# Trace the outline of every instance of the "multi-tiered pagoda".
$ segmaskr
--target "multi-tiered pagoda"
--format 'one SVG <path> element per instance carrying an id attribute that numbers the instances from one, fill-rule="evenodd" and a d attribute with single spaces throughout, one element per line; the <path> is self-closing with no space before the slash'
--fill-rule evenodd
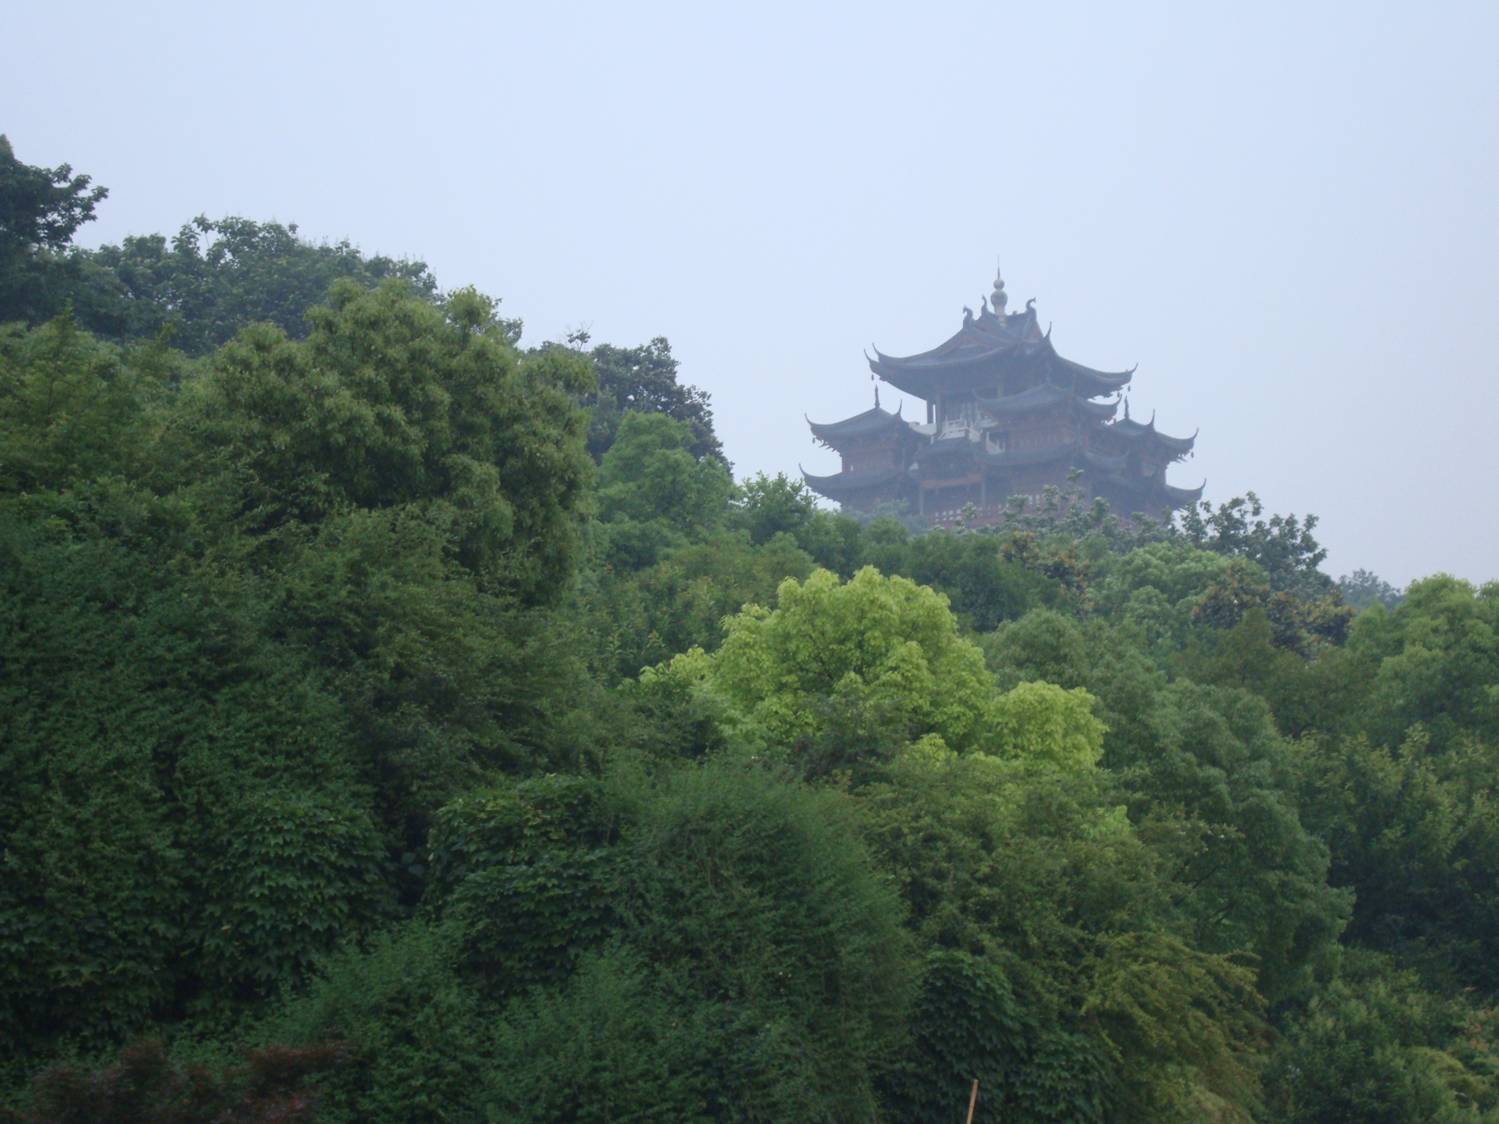
<path id="1" fill-rule="evenodd" d="M 809 422 L 815 439 L 842 455 L 841 472 L 826 477 L 802 473 L 810 488 L 859 514 L 894 504 L 933 523 L 994 523 L 1003 517 L 1010 496 L 1037 496 L 1050 486 L 1078 488 L 1084 496 L 1105 498 L 1115 513 L 1161 516 L 1199 499 L 1203 488 L 1183 489 L 1165 483 L 1166 467 L 1190 454 L 1196 437 L 1171 437 L 1131 418 L 1123 394 L 1134 371 L 1104 372 L 1062 358 L 1039 328 L 1033 300 L 1019 313 L 1008 313 L 1004 279 L 996 277 L 992 293 L 976 317 L 966 307 L 960 331 L 932 350 L 903 358 L 876 353 L 869 366 L 878 378 L 925 403 L 924 419 L 908 419 L 880 408 L 878 386 L 873 409 L 830 425 Z"/>

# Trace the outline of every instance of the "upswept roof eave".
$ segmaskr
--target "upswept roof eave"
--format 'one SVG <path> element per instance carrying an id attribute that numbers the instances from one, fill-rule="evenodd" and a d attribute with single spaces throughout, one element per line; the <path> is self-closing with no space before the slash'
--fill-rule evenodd
<path id="1" fill-rule="evenodd" d="M 875 357 L 869 360 L 871 370 L 894 383 L 893 375 L 914 375 L 927 376 L 981 367 L 992 361 L 1013 353 L 1018 349 L 1012 344 L 1001 343 L 963 354 L 925 355 L 906 357 L 887 356 L 875 349 Z"/>
<path id="2" fill-rule="evenodd" d="M 1154 414 L 1148 423 L 1141 423 L 1128 417 L 1115 421 L 1106 428 L 1130 443 L 1149 442 L 1157 445 L 1177 457 L 1185 455 L 1194 448 L 1198 431 L 1187 437 L 1176 437 L 1162 433 L 1155 428 Z"/>
<path id="3" fill-rule="evenodd" d="M 903 430 L 910 433 L 910 423 L 901 417 L 899 408 L 894 414 L 876 405 L 871 409 L 839 421 L 828 423 L 818 423 L 803 415 L 816 439 L 830 445 L 839 441 L 866 436 L 892 430 Z"/>
<path id="4" fill-rule="evenodd" d="M 925 361 L 934 361 L 940 359 L 966 342 L 977 343 L 980 334 L 974 331 L 974 322 L 969 322 L 948 338 L 934 347 L 925 351 L 905 356 L 887 355 L 879 351 L 877 346 L 870 344 L 878 360 L 897 367 Z"/>
<path id="5" fill-rule="evenodd" d="M 1062 356 L 1052 344 L 1049 333 L 1042 339 L 1042 345 L 1048 358 L 1059 373 L 1064 376 L 1064 381 L 1105 387 L 1086 396 L 1091 397 L 1121 389 L 1129 384 L 1138 368 L 1138 364 L 1127 369 L 1118 371 L 1105 371 L 1093 368 Z"/>
<path id="6" fill-rule="evenodd" d="M 1205 489 L 1205 480 L 1195 488 L 1180 488 L 1165 482 L 1163 478 L 1132 479 L 1120 473 L 1107 473 L 1101 480 L 1148 502 L 1153 498 L 1164 503 L 1167 508 L 1174 510 L 1198 502 Z"/>
<path id="7" fill-rule="evenodd" d="M 887 355 L 871 344 L 876 356 L 870 360 L 871 368 L 880 373 L 889 370 L 935 371 L 981 364 L 996 357 L 1043 341 L 1035 329 L 1036 315 L 1033 307 L 1016 314 L 998 316 L 985 307 L 976 318 L 967 319 L 959 330 L 938 345 L 925 351 L 904 356 Z M 954 355 L 966 346 L 970 354 Z"/>
<path id="8" fill-rule="evenodd" d="M 1161 486 L 1162 491 L 1171 502 L 1173 507 L 1182 507 L 1199 501 L 1205 489 L 1206 479 L 1194 489 L 1176 487 L 1162 481 Z"/>
<path id="9" fill-rule="evenodd" d="M 799 465 L 804 482 L 815 491 L 830 498 L 837 498 L 838 493 L 847 494 L 881 486 L 903 478 L 906 473 L 905 469 L 897 467 L 854 473 L 838 473 L 822 476 L 809 473 Z"/>

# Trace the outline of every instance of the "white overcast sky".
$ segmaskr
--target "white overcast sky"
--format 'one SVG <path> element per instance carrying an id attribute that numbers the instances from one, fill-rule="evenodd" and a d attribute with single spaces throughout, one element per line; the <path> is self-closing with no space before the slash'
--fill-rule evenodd
<path id="1" fill-rule="evenodd" d="M 1202 428 L 1196 455 L 1170 474 L 1220 500 L 1254 488 L 1274 511 L 1318 514 L 1333 574 L 1366 566 L 1397 584 L 1440 569 L 1479 581 L 1499 576 L 1499 440 L 1499 2 L 879 4 L 85 3 L 17 6 L 6 13 L 0 125 L 25 163 L 72 163 L 112 191 L 85 243 L 174 228 L 198 213 L 296 221 L 304 234 L 426 259 L 446 288 L 475 283 L 525 320 L 530 343 L 586 326 L 597 340 L 627 345 L 667 335 L 689 380 L 711 392 L 719 431 L 738 472 L 831 471 L 832 454 L 812 446 L 801 415 L 832 421 L 870 404 L 865 345 L 904 354 L 940 343 L 988 288 L 999 258 L 1015 308 L 1033 295 L 1063 355 L 1109 370 L 1138 364 L 1131 406 L 1175 434 Z"/>

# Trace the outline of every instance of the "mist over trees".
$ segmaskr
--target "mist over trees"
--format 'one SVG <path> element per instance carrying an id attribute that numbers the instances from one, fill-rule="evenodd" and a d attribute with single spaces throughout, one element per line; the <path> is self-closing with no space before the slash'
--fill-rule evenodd
<path id="1" fill-rule="evenodd" d="M 1053 495 L 1019 506 L 1003 530 L 914 532 L 892 517 L 862 523 L 819 509 L 797 479 L 731 477 L 705 392 L 683 383 L 669 344 L 523 343 L 522 325 L 484 293 L 442 289 L 424 265 L 302 240 L 295 227 L 224 217 L 86 252 L 71 243 L 106 193 L 70 168 L 28 167 L 0 140 L 0 862 L 0 1100 L 12 1120 L 956 1120 L 980 1081 L 978 1121 L 1495 1121 L 1499 1108 L 1499 589 L 1436 574 L 1397 592 L 1365 570 L 1333 581 L 1312 518 L 1267 514 L 1253 495 L 1193 507 L 1173 525 L 1133 523 Z"/>

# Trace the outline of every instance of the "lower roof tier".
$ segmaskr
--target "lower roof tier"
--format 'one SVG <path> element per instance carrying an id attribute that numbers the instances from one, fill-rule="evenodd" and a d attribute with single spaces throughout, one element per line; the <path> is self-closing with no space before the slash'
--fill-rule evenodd
<path id="1" fill-rule="evenodd" d="M 918 464 L 906 469 L 895 467 L 815 476 L 802 470 L 803 481 L 816 493 L 830 499 L 860 507 L 907 498 L 923 488 L 944 487 L 964 479 L 975 481 L 981 478 L 1000 491 L 1009 484 L 1011 469 L 1052 468 L 1046 475 L 1056 477 L 1050 483 L 1061 485 L 1079 471 L 1086 490 L 1094 495 L 1114 496 L 1150 508 L 1178 508 L 1198 501 L 1206 483 L 1193 489 L 1175 487 L 1165 481 L 1163 469 L 1148 475 L 1129 475 L 1125 470 L 1124 458 L 1103 456 L 1078 446 L 1062 446 L 1049 449 L 1031 451 L 1002 460 L 991 454 L 966 463 L 961 473 L 938 477 L 924 472 Z"/>
<path id="2" fill-rule="evenodd" d="M 976 397 L 977 405 L 990 417 L 979 420 L 978 429 L 984 431 L 1013 428 L 1008 423 L 1017 418 L 1055 409 L 1069 410 L 1078 424 L 1102 437 L 1104 447 L 1140 451 L 1143 455 L 1168 461 L 1181 459 L 1194 449 L 1196 436 L 1175 437 L 1156 430 L 1153 416 L 1144 424 L 1127 417 L 1110 421 L 1118 402 L 1093 402 L 1051 384 L 1041 384 L 1019 393 L 1001 398 Z M 916 455 L 942 455 L 948 448 L 962 448 L 964 437 L 931 436 L 931 426 L 919 426 L 877 406 L 872 409 L 834 423 L 808 422 L 814 436 L 820 443 L 842 451 L 892 442 L 910 445 L 919 450 Z"/>
<path id="3" fill-rule="evenodd" d="M 840 500 L 884 488 L 900 488 L 912 483 L 908 470 L 900 467 L 841 473 L 822 476 L 811 474 L 801 469 L 803 480 L 814 491 L 830 499 Z"/>

